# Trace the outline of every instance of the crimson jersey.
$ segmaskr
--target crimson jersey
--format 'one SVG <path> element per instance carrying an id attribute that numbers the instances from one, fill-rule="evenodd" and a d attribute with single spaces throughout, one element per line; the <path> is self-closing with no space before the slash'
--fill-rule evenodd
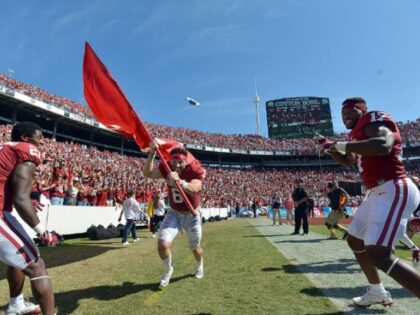
<path id="1" fill-rule="evenodd" d="M 8 142 L 0 145 L 0 211 L 12 211 L 13 207 L 13 190 L 9 178 L 16 166 L 26 161 L 30 161 L 38 165 L 41 163 L 41 153 L 35 145 L 24 142 Z"/>
<path id="2" fill-rule="evenodd" d="M 205 177 L 206 171 L 197 160 L 187 165 L 183 172 L 179 175 L 180 179 L 190 182 L 191 180 L 196 179 L 203 181 Z M 182 196 L 176 187 L 168 187 L 169 191 L 169 202 L 172 209 L 183 212 L 189 212 L 188 208 Z M 194 209 L 200 206 L 201 202 L 201 191 L 196 193 L 192 194 L 185 193 L 192 205 Z M 166 178 L 168 174 L 165 169 L 162 163 L 159 164 L 159 169 L 164 178 Z"/>
<path id="3" fill-rule="evenodd" d="M 394 143 L 390 154 L 382 156 L 362 156 L 358 155 L 358 166 L 363 181 L 367 188 L 372 188 L 392 179 L 403 178 L 407 176 L 402 160 L 402 152 L 401 137 L 397 125 L 389 114 L 381 111 L 371 111 L 361 117 L 349 134 L 350 140 L 356 140 L 356 141 L 369 139 L 364 132 L 364 128 L 371 123 L 384 122 L 393 134 L 394 136 Z"/>

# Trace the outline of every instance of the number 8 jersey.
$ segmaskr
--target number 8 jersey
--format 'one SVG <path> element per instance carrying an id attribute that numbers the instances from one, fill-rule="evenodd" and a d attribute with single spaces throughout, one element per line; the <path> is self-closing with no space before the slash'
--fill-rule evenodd
<path id="1" fill-rule="evenodd" d="M 194 161 L 186 166 L 182 173 L 178 176 L 189 183 L 191 180 L 196 179 L 203 181 L 205 177 L 206 172 L 205 170 L 198 161 Z M 169 203 L 171 208 L 178 211 L 183 212 L 190 212 L 181 194 L 176 187 L 168 187 L 169 191 Z M 200 206 L 201 202 L 201 191 L 193 194 L 185 193 L 195 210 Z M 168 174 L 162 164 L 161 162 L 159 165 L 159 169 L 164 178 L 166 178 Z"/>
<path id="2" fill-rule="evenodd" d="M 358 165 L 361 176 L 364 183 L 369 189 L 382 184 L 389 180 L 407 177 L 405 169 L 402 160 L 402 153 L 401 136 L 397 125 L 389 114 L 381 111 L 371 111 L 361 117 L 349 134 L 350 141 L 354 140 L 357 141 L 369 139 L 364 132 L 364 128 L 371 123 L 385 123 L 394 136 L 394 142 L 390 154 L 379 156 L 362 156 L 358 155 Z"/>

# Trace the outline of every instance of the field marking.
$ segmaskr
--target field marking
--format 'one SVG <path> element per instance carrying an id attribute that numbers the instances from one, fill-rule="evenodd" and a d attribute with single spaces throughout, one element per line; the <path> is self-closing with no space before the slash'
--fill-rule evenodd
<path id="1" fill-rule="evenodd" d="M 159 300 L 162 293 L 162 291 L 156 291 L 151 294 L 145 299 L 144 304 L 148 305 L 149 306 L 156 304 L 157 301 Z"/>

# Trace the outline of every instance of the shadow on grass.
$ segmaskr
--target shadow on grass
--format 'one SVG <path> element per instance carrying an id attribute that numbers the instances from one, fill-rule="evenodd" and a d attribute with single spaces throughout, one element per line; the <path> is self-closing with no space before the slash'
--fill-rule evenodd
<path id="1" fill-rule="evenodd" d="M 261 268 L 261 271 L 266 272 L 281 271 L 282 269 L 278 267 L 267 267 L 265 268 Z"/>
<path id="2" fill-rule="evenodd" d="M 318 274 L 323 273 L 328 274 L 333 273 L 340 274 L 344 274 L 361 273 L 355 260 L 353 259 L 338 259 L 340 260 L 327 261 L 293 265 L 293 264 L 284 265 L 283 270 L 288 273 L 314 273 Z"/>
<path id="3" fill-rule="evenodd" d="M 136 284 L 132 282 L 125 282 L 120 285 L 110 285 L 94 286 L 89 288 L 73 290 L 72 291 L 57 293 L 55 295 L 56 304 L 59 309 L 59 313 L 64 314 L 72 314 L 78 307 L 82 299 L 92 299 L 106 301 L 118 299 L 147 290 L 150 291 L 155 292 L 160 290 L 159 283 Z M 178 277 L 171 278 L 171 284 L 184 279 L 194 277 L 194 275 L 190 274 Z"/>
<path id="4" fill-rule="evenodd" d="M 105 245 L 104 243 L 98 244 L 97 242 L 94 246 L 87 242 L 86 245 L 84 244 L 65 245 L 60 247 L 42 248 L 40 249 L 41 255 L 47 266 L 47 268 L 51 268 L 64 265 L 83 260 L 100 255 L 107 252 L 111 250 L 116 250 L 121 249 L 124 247 L 116 246 L 100 246 Z M 2 268 L 0 272 L 0 280 L 6 279 L 6 274 L 7 268 Z M 115 242 L 111 244 L 115 245 Z"/>

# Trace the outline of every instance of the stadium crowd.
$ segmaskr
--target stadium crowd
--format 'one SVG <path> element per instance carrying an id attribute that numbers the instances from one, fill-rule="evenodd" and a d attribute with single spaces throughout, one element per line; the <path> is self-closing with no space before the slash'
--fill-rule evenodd
<path id="1" fill-rule="evenodd" d="M 43 154 L 43 162 L 35 176 L 34 181 L 33 192 L 42 194 L 45 200 L 57 205 L 108 206 L 122 204 L 127 191 L 131 190 L 135 191 L 136 199 L 140 202 L 147 202 L 157 189 L 165 190 L 164 181 L 156 183 L 144 177 L 141 171 L 145 159 L 126 156 L 113 152 L 99 150 L 95 147 L 69 142 L 57 142 L 46 137 L 41 150 Z M 233 169 L 207 168 L 207 177 L 204 183 L 203 196 L 204 207 L 222 207 L 229 206 L 234 207 L 237 203 L 241 206 L 248 206 L 251 201 L 263 206 L 267 206 L 271 197 L 276 194 L 285 198 L 294 190 L 294 183 L 296 179 L 303 179 L 305 187 L 317 206 L 323 206 L 328 204 L 323 192 L 325 186 L 319 183 L 326 183 L 333 180 L 358 181 L 358 175 L 352 170 L 331 167 L 319 169 L 310 168 L 284 169 Z M 11 125 L 1 125 L 0 130 L 0 139 L 2 143 L 9 141 Z M 420 162 L 409 162 L 407 167 L 413 175 L 419 176 Z M 351 205 L 357 206 L 361 200 L 361 196 L 357 196 L 351 199 Z"/>
<path id="2" fill-rule="evenodd" d="M 176 140 L 182 143 L 201 146 L 245 150 L 275 151 L 293 154 L 301 154 L 303 155 L 315 153 L 313 142 L 311 139 L 302 138 L 296 139 L 270 139 L 255 135 L 227 135 L 214 133 L 210 133 L 184 128 L 177 128 L 149 123 L 146 124 L 151 134 L 155 137 L 161 137 Z M 94 119 L 90 109 L 84 105 L 60 96 L 53 95 L 36 86 L 21 82 L 14 79 L 5 74 L 0 74 L 0 84 L 6 87 L 20 92 L 31 97 L 87 118 Z M 401 123 L 399 124 L 404 144 L 409 145 L 420 145 L 420 117 L 416 121 Z M 335 136 L 335 140 L 345 140 L 345 133 Z"/>

